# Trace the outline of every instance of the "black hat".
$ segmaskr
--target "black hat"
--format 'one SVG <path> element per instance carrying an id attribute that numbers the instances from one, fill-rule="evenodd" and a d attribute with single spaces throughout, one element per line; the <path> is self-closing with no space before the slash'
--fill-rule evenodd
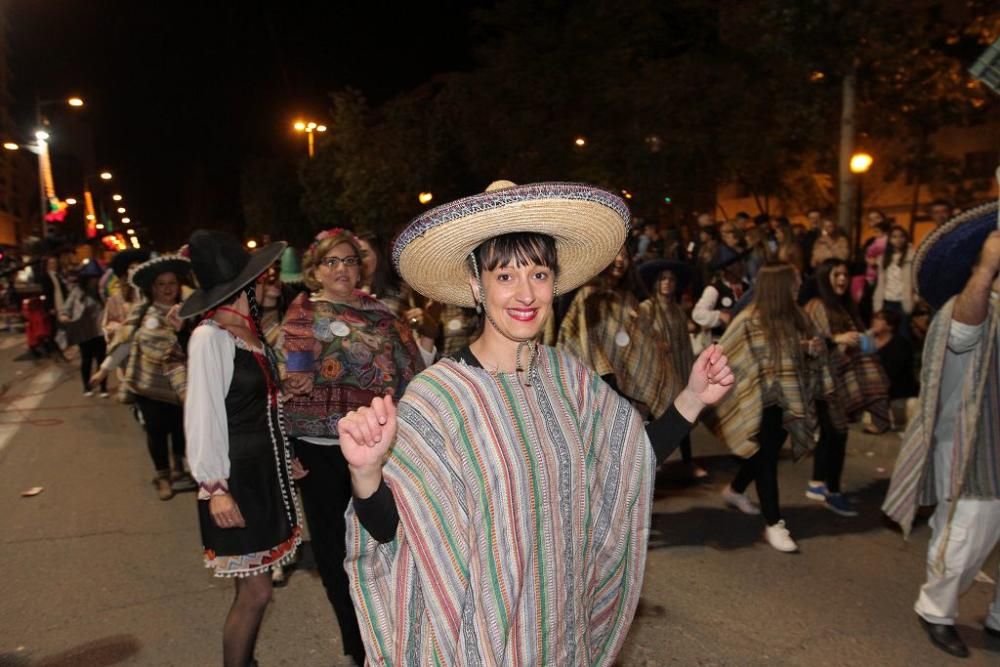
<path id="1" fill-rule="evenodd" d="M 127 274 L 130 265 L 144 263 L 150 259 L 150 252 L 143 250 L 129 249 L 118 252 L 110 262 L 110 267 L 119 279 L 124 278 Z"/>
<path id="2" fill-rule="evenodd" d="M 284 241 L 273 243 L 250 255 L 236 237 L 226 231 L 196 230 L 189 239 L 189 248 L 192 268 L 199 287 L 182 305 L 179 316 L 186 319 L 222 304 L 266 271 L 280 256 L 287 245 Z"/>
<path id="3" fill-rule="evenodd" d="M 721 245 L 714 259 L 709 268 L 712 272 L 722 270 L 737 262 L 744 260 L 749 255 L 749 251 L 738 251 L 726 245 Z"/>
<path id="4" fill-rule="evenodd" d="M 96 260 L 92 259 L 79 269 L 77 276 L 79 279 L 96 278 L 102 277 L 105 271 Z"/>
<path id="5" fill-rule="evenodd" d="M 665 271 L 670 271 L 675 275 L 677 282 L 677 291 L 679 292 L 686 288 L 690 281 L 692 274 L 692 268 L 689 264 L 674 260 L 660 259 L 645 262 L 638 267 L 639 274 L 643 282 L 648 289 L 652 289 L 653 284 L 657 277 Z"/>
<path id="6" fill-rule="evenodd" d="M 143 290 L 148 289 L 159 275 L 166 273 L 174 273 L 179 279 L 185 277 L 190 270 L 190 263 L 188 259 L 179 255 L 160 255 L 135 267 L 129 274 L 129 282 L 138 289 Z"/>

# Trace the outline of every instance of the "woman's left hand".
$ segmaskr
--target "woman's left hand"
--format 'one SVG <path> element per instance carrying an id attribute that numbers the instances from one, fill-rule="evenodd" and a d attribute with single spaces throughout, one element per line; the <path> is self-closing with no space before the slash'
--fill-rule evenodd
<path id="1" fill-rule="evenodd" d="M 296 457 L 291 460 L 291 475 L 293 480 L 297 481 L 303 479 L 310 472 L 304 468 L 299 458 Z"/>
<path id="2" fill-rule="evenodd" d="M 167 320 L 175 330 L 179 332 L 184 327 L 184 321 L 179 316 L 179 311 L 181 307 L 181 304 L 176 304 L 170 308 L 166 315 Z"/>
<path id="3" fill-rule="evenodd" d="M 729 391 L 735 381 L 735 377 L 731 369 L 728 365 L 728 360 L 721 345 L 713 344 L 704 350 L 699 356 L 695 363 L 690 375 L 687 388 L 704 406 L 712 406 L 719 402 Z"/>

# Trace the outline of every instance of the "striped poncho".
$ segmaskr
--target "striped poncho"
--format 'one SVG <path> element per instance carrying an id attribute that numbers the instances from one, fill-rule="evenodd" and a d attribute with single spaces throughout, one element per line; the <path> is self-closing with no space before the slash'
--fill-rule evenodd
<path id="1" fill-rule="evenodd" d="M 381 665 L 610 665 L 621 648 L 638 600 L 645 561 L 652 490 L 653 455 L 641 420 L 629 404 L 577 360 L 552 348 L 540 348 L 535 380 L 525 387 L 515 374 L 494 373 L 446 358 L 414 378 L 399 405 L 398 435 L 383 474 L 398 506 L 400 523 L 394 541 L 379 545 L 361 526 L 352 507 L 348 510 L 347 569 L 369 661 Z"/>

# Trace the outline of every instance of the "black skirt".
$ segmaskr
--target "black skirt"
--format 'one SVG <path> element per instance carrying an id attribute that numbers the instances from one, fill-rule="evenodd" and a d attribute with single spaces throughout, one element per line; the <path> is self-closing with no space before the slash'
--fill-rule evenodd
<path id="1" fill-rule="evenodd" d="M 289 483 L 281 489 L 287 478 L 284 470 L 278 469 L 269 432 L 230 434 L 230 461 L 229 490 L 247 525 L 242 528 L 219 528 L 210 516 L 208 499 L 198 501 L 199 520 L 207 567 L 214 568 L 216 576 L 228 577 L 260 574 L 291 559 L 300 540 L 300 530 L 297 524 L 293 493 Z"/>

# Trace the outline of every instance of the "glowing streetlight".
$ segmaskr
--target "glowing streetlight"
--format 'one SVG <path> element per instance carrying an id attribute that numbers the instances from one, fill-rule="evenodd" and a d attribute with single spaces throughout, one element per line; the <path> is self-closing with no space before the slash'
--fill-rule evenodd
<path id="1" fill-rule="evenodd" d="M 96 215 L 92 214 L 88 214 L 87 213 L 86 218 L 88 221 L 92 221 L 96 220 Z"/>
<path id="2" fill-rule="evenodd" d="M 579 136 L 575 138 L 574 143 L 576 146 L 581 148 L 585 146 L 586 146 L 587 142 L 586 138 L 582 136 Z"/>
<path id="3" fill-rule="evenodd" d="M 71 197 L 64 200 L 67 205 L 75 205 L 78 203 L 77 199 Z"/>
<path id="4" fill-rule="evenodd" d="M 418 196 L 418 200 L 420 203 L 425 205 L 430 203 L 433 199 L 433 194 L 430 192 L 421 192 Z"/>
<path id="5" fill-rule="evenodd" d="M 853 154 L 850 160 L 850 170 L 856 174 L 863 174 L 867 172 L 873 163 L 873 158 L 870 154 L 863 152 L 859 152 L 854 154 Z"/>
<path id="6" fill-rule="evenodd" d="M 15 151 L 20 149 L 19 145 L 13 142 L 6 142 L 3 144 L 3 148 L 10 151 Z"/>
<path id="7" fill-rule="evenodd" d="M 129 217 L 123 217 L 120 221 L 124 224 L 130 224 L 131 220 Z"/>
<path id="8" fill-rule="evenodd" d="M 314 157 L 314 133 L 318 132 L 322 133 L 327 131 L 327 126 L 313 121 L 298 120 L 293 125 L 293 129 L 298 132 L 304 132 L 307 136 L 308 154 L 310 158 Z"/>
<path id="9" fill-rule="evenodd" d="M 126 208 L 124 207 L 119 207 L 115 210 L 117 210 L 117 213 L 122 214 L 126 213 Z"/>
<path id="10" fill-rule="evenodd" d="M 105 225 L 102 223 L 97 223 L 96 225 L 96 229 L 101 230 L 105 229 Z"/>
<path id="11" fill-rule="evenodd" d="M 257 243 L 255 240 L 251 239 L 246 242 L 246 244 L 247 248 L 252 250 L 256 248 L 257 247 Z"/>
<path id="12" fill-rule="evenodd" d="M 134 229 L 130 229 L 132 228 L 126 230 L 127 235 L 131 236 L 135 234 L 135 233 Z"/>
<path id="13" fill-rule="evenodd" d="M 73 96 L 75 97 L 71 97 L 67 100 L 67 104 L 72 107 L 84 107 L 84 102 L 82 98 Z"/>
<path id="14" fill-rule="evenodd" d="M 101 179 L 107 181 L 108 181 L 112 180 L 113 176 L 110 172 L 106 171 L 99 173 L 100 180 Z"/>
<path id="15" fill-rule="evenodd" d="M 113 194 L 112 196 L 112 200 L 116 202 L 122 201 L 123 197 L 119 194 Z"/>
<path id="16" fill-rule="evenodd" d="M 40 141 L 47 141 L 50 137 L 49 133 L 43 130 L 35 131 L 35 137 Z"/>

